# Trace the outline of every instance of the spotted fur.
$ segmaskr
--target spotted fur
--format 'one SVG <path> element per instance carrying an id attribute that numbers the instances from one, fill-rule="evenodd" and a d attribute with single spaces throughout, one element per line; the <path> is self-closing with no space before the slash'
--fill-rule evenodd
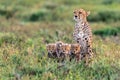
<path id="1" fill-rule="evenodd" d="M 62 44 L 65 44 L 61 41 L 59 41 L 55 43 L 50 43 L 46 45 L 46 46 L 48 53 L 48 57 L 53 58 L 59 58 L 60 56 L 60 49 Z"/>
<path id="2" fill-rule="evenodd" d="M 64 43 L 62 41 L 58 41 L 57 43 L 56 41 L 56 53 L 58 58 L 60 58 L 61 52 L 61 47 Z"/>
<path id="3" fill-rule="evenodd" d="M 71 52 L 70 59 L 74 59 L 74 57 L 76 61 L 80 61 L 81 59 L 81 54 L 80 53 L 81 49 L 79 44 L 71 44 L 71 47 L 70 54 Z"/>
<path id="4" fill-rule="evenodd" d="M 87 17 L 90 13 L 91 12 L 87 12 L 83 9 L 78 9 L 74 11 L 74 20 L 76 21 L 74 30 L 73 35 L 75 41 L 81 45 L 81 55 L 83 56 L 82 59 L 87 57 L 86 62 L 89 62 L 87 60 L 91 58 L 92 58 L 93 54 L 92 49 L 92 32 L 90 26 L 87 21 Z"/>
<path id="5" fill-rule="evenodd" d="M 66 43 L 66 44 L 61 45 L 60 52 L 60 58 L 66 59 L 64 58 L 68 59 L 70 54 L 71 45 Z"/>
<path id="6" fill-rule="evenodd" d="M 57 57 L 56 50 L 57 49 L 56 44 L 52 43 L 48 44 L 46 46 L 47 49 L 48 55 L 49 58 L 53 58 Z"/>

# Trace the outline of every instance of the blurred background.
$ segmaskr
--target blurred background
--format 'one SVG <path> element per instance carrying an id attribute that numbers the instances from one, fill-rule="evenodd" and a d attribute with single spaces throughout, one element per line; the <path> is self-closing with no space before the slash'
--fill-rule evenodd
<path id="1" fill-rule="evenodd" d="M 26 79 L 30 76 L 26 76 L 23 74 L 29 74 L 33 75 L 39 74 L 43 80 L 47 80 L 49 75 L 49 77 L 51 77 L 50 75 L 61 77 L 61 73 L 51 73 L 45 74 L 38 72 L 41 71 L 46 72 L 44 68 L 45 66 L 50 67 L 47 62 L 46 58 L 43 59 L 42 55 L 46 55 L 46 49 L 45 45 L 48 43 L 54 43 L 59 40 L 60 40 L 67 43 L 75 43 L 72 36 L 73 31 L 75 22 L 74 23 L 73 17 L 73 13 L 74 9 L 84 8 L 86 11 L 90 11 L 92 13 L 87 17 L 88 21 L 91 26 L 93 34 L 93 47 L 97 55 L 101 56 L 98 58 L 96 58 L 96 62 L 98 62 L 98 65 L 102 63 L 98 61 L 101 60 L 105 65 L 100 65 L 104 68 L 107 64 L 108 69 L 105 68 L 102 73 L 102 70 L 98 73 L 100 76 L 95 77 L 92 73 L 92 78 L 87 78 L 83 75 L 83 80 L 85 79 L 88 80 L 92 80 L 96 79 L 101 80 L 105 79 L 106 80 L 110 80 L 104 77 L 101 78 L 102 75 L 110 75 L 106 73 L 110 71 L 108 70 L 110 66 L 110 70 L 111 74 L 112 74 L 111 69 L 115 69 L 115 71 L 119 71 L 114 75 L 110 76 L 114 77 L 109 79 L 114 80 L 120 79 L 119 77 L 120 73 L 120 63 L 119 65 L 120 59 L 120 0 L 0 0 L 0 63 L 1 71 L 0 75 L 2 80 L 6 80 L 10 78 L 12 79 L 15 77 L 14 74 L 21 74 L 23 79 L 28 80 Z M 47 75 L 46 79 L 43 78 Z M 23 63 L 27 63 L 24 66 Z M 43 69 L 39 69 L 40 66 Z M 61 78 L 65 80 L 65 77 Z M 53 77 L 49 79 L 53 80 Z M 117 65 L 119 67 L 114 67 Z M 105 58 L 105 61 L 102 60 Z M 105 70 L 105 74 L 103 74 Z M 34 76 L 32 77 L 34 80 Z M 96 66 L 95 69 L 97 70 Z M 115 76 L 118 75 L 118 77 Z M 67 79 L 70 80 L 70 78 Z M 35 65 L 40 65 L 38 66 Z M 28 67 L 31 66 L 30 68 Z M 87 71 L 90 72 L 92 71 Z M 77 80 L 77 76 L 76 79 Z"/>
<path id="2" fill-rule="evenodd" d="M 91 13 L 88 17 L 88 21 L 89 21 L 92 28 L 93 32 L 94 35 L 103 37 L 112 36 L 118 36 L 120 32 L 120 5 L 120 1 L 118 0 L 96 0 L 92 1 L 82 0 L 40 0 L 15 0 L 11 1 L 7 0 L 2 1 L 2 0 L 0 2 L 0 30 L 1 36 L 4 32 L 6 33 L 13 34 L 18 37 L 18 36 L 26 38 L 33 38 L 34 36 L 44 38 L 44 39 L 47 43 L 49 42 L 53 42 L 59 40 L 63 40 L 67 38 L 69 41 L 73 41 L 72 36 L 73 29 L 74 25 L 73 14 L 74 9 L 84 8 L 86 11 L 90 11 Z M 48 39 L 50 38 L 51 40 Z"/>

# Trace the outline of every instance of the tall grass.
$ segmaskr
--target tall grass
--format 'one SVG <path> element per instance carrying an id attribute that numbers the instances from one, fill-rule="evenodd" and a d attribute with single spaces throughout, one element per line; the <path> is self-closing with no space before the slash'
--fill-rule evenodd
<path id="1" fill-rule="evenodd" d="M 120 31 L 119 24 L 120 19 L 119 10 L 120 5 L 119 4 L 119 0 L 93 0 L 95 1 L 89 0 L 75 0 L 77 1 L 71 0 L 51 0 L 47 1 L 43 0 L 12 0 L 14 1 L 6 0 L 0 0 L 0 80 L 56 80 L 119 80 L 120 78 L 120 50 L 120 39 L 119 35 Z M 92 62 L 89 66 L 85 66 L 83 62 L 76 63 L 75 60 L 70 61 L 72 62 L 66 60 L 64 63 L 58 63 L 56 59 L 51 59 L 47 57 L 47 53 L 46 46 L 44 46 L 48 43 L 55 43 L 55 42 L 60 40 L 67 43 L 75 43 L 75 42 L 72 35 L 74 27 L 73 14 L 73 10 L 77 8 L 83 8 L 86 10 L 90 10 L 91 14 L 89 15 L 88 20 L 90 23 L 91 27 L 93 31 L 93 43 L 94 57 Z"/>

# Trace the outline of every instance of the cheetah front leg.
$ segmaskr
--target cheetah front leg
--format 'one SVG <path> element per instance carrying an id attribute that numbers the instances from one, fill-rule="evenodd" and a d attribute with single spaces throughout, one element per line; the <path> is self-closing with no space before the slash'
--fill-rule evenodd
<path id="1" fill-rule="evenodd" d="M 90 63 L 93 57 L 92 45 L 90 40 L 87 41 L 87 47 L 86 45 L 87 51 L 85 56 L 85 60 L 87 61 L 85 61 L 87 65 Z"/>
<path id="2" fill-rule="evenodd" d="M 76 62 L 82 61 L 81 60 L 81 54 L 79 53 L 77 53 L 75 57 L 76 57 L 75 60 L 76 58 Z"/>

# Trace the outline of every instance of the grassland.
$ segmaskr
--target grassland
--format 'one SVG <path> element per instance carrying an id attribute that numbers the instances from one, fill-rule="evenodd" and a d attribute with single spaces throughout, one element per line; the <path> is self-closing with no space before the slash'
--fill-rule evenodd
<path id="1" fill-rule="evenodd" d="M 11 0 L 13 1 L 7 0 L 0 0 L 0 80 L 19 80 L 15 78 L 19 78 L 22 80 L 120 80 L 120 10 L 119 12 L 120 6 L 120 1 L 118 0 L 75 0 L 48 0 L 50 1 L 44 0 Z M 94 56 L 93 62 L 89 67 L 85 67 L 82 62 L 80 63 L 75 63 L 74 59 L 72 62 L 66 61 L 65 60 L 65 65 L 59 68 L 60 63 L 59 65 L 54 59 L 50 59 L 47 57 L 47 53 L 45 45 L 48 43 L 55 42 L 59 40 L 60 40 L 67 43 L 74 43 L 74 41 L 72 35 L 74 25 L 73 16 L 73 10 L 77 8 L 83 8 L 86 10 L 90 10 L 91 14 L 88 18 L 88 20 L 91 26 L 93 33 L 93 47 L 95 54 L 95 58 Z"/>

